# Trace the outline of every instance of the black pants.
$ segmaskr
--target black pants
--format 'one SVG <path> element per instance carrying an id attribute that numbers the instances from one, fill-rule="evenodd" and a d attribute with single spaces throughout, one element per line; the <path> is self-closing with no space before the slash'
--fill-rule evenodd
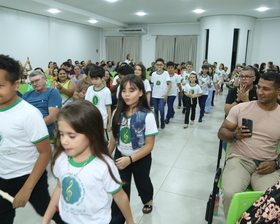
<path id="1" fill-rule="evenodd" d="M 40 216 L 43 216 L 46 210 L 50 200 L 50 196 L 48 191 L 47 172 L 46 170 L 38 181 L 31 194 L 29 201 Z M 24 184 L 29 176 L 28 175 L 23 176 L 11 179 L 4 179 L 0 178 L 0 189 L 14 197 L 17 194 Z M 15 216 L 15 209 L 12 208 L 12 204 L 7 200 L 0 197 L 0 224 L 12 224 Z M 59 224 L 63 224 L 64 223 L 61 219 L 57 211 L 53 217 L 54 221 Z"/>
<path id="2" fill-rule="evenodd" d="M 190 110 L 191 112 L 191 119 L 192 121 L 195 120 L 196 107 L 197 103 L 197 98 L 193 98 L 192 101 L 193 102 L 191 105 L 191 98 L 187 97 L 184 98 L 186 107 L 185 115 L 185 119 L 184 124 L 189 124 L 189 120 Z"/>
<path id="3" fill-rule="evenodd" d="M 130 197 L 131 185 L 131 181 L 132 175 L 133 175 L 136 187 L 138 191 L 138 195 L 139 195 L 141 199 L 143 204 L 145 204 L 151 200 L 153 199 L 153 186 L 150 179 L 150 171 L 152 159 L 151 158 L 151 153 L 149 154 L 143 158 L 131 164 L 124 169 L 123 170 L 119 170 L 120 176 L 122 180 L 124 183 L 122 188 L 126 193 L 129 199 Z M 122 214 L 122 213 L 115 202 L 113 201 L 111 206 L 112 210 L 112 219 L 110 223 L 111 224 L 124 224 L 125 220 L 125 219 Z M 115 154 L 115 159 L 122 157 L 122 156 L 118 149 L 116 149 Z"/>

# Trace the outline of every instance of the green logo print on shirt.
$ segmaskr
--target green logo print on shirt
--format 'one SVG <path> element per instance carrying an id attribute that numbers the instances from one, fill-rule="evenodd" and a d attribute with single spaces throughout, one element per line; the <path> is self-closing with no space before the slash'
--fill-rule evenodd
<path id="1" fill-rule="evenodd" d="M 157 87 L 158 86 L 162 83 L 158 80 L 157 82 L 156 82 Z"/>
<path id="2" fill-rule="evenodd" d="M 192 89 L 188 92 L 193 95 L 194 94 L 194 90 Z"/>
<path id="3" fill-rule="evenodd" d="M 92 103 L 95 105 L 97 105 L 99 101 L 98 97 L 96 96 L 94 96 L 92 100 Z"/>
<path id="4" fill-rule="evenodd" d="M 129 144 L 131 141 L 130 133 L 130 129 L 127 127 L 125 127 L 121 129 L 120 133 L 121 141 L 126 144 Z"/>

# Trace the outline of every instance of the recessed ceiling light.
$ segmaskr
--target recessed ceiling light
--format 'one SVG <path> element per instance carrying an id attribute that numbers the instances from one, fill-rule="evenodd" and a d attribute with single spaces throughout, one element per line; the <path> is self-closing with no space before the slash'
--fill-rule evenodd
<path id="1" fill-rule="evenodd" d="M 99 21 L 95 20 L 90 20 L 87 22 L 92 23 L 97 23 Z"/>
<path id="2" fill-rule="evenodd" d="M 49 9 L 48 12 L 53 13 L 59 13 L 60 11 L 56 9 Z"/>
<path id="3" fill-rule="evenodd" d="M 147 14 L 144 12 L 137 12 L 136 14 L 139 16 L 143 16 Z"/>
<path id="4" fill-rule="evenodd" d="M 198 13 L 201 13 L 205 11 L 201 9 L 197 9 L 192 12 Z"/>
<path id="5" fill-rule="evenodd" d="M 116 2 L 118 0 L 106 0 L 109 2 Z"/>
<path id="6" fill-rule="evenodd" d="M 267 11 L 269 9 L 266 7 L 261 7 L 256 10 L 260 11 Z"/>

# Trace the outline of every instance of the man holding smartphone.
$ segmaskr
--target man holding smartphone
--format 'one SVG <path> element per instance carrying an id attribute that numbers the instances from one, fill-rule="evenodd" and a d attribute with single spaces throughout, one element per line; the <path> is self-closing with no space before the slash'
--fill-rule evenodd
<path id="1" fill-rule="evenodd" d="M 257 87 L 257 94 L 258 100 L 243 103 L 232 107 L 226 119 L 221 126 L 218 132 L 218 137 L 223 140 L 231 143 L 222 178 L 223 199 L 224 211 L 226 216 L 232 198 L 235 193 L 242 192 L 246 190 L 249 185 L 254 191 L 264 191 L 275 183 L 280 177 L 278 170 L 280 167 L 280 157 L 277 153 L 278 141 L 280 138 L 280 107 L 277 103 L 277 98 L 280 93 L 280 77 L 278 73 L 272 72 L 262 74 Z M 245 119 L 248 125 L 252 121 L 252 131 L 244 125 Z"/>

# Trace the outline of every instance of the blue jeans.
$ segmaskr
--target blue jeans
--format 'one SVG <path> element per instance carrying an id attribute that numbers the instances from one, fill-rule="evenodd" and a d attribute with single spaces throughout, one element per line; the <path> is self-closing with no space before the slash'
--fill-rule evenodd
<path id="1" fill-rule="evenodd" d="M 210 112 L 211 110 L 211 106 L 213 95 L 213 89 L 212 88 L 208 90 L 208 95 L 205 105 L 205 112 Z"/>
<path id="2" fill-rule="evenodd" d="M 182 98 L 179 91 L 178 94 L 178 106 L 181 107 L 182 103 Z"/>
<path id="3" fill-rule="evenodd" d="M 158 110 L 160 113 L 160 121 L 163 122 L 164 122 L 164 109 L 165 103 L 163 98 L 152 98 L 154 105 L 154 112 L 157 125 L 158 127 L 159 125 L 159 119 Z"/>
<path id="4" fill-rule="evenodd" d="M 173 118 L 175 113 L 174 108 L 174 102 L 176 98 L 176 96 L 168 96 L 167 101 L 167 105 L 168 107 L 166 119 L 168 122 L 172 116 Z"/>
<path id="5" fill-rule="evenodd" d="M 199 101 L 200 111 L 200 117 L 201 119 L 204 115 L 205 109 L 205 105 L 208 95 L 203 95 L 199 97 Z"/>

